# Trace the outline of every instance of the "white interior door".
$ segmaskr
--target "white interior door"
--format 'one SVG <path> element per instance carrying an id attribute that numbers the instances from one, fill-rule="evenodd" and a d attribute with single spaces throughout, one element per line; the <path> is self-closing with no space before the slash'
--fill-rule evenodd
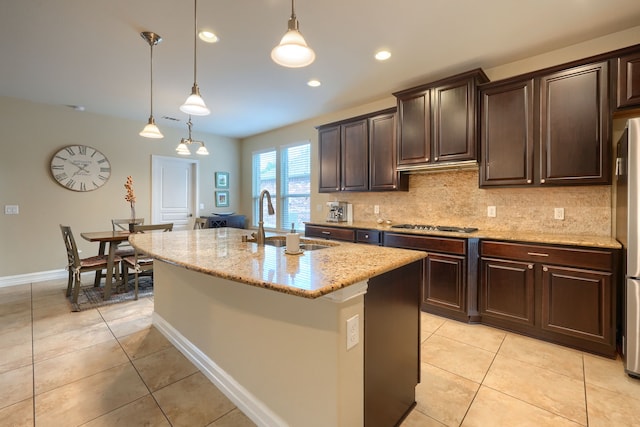
<path id="1" fill-rule="evenodd" d="M 197 193 L 198 160 L 158 156 L 152 156 L 152 223 L 174 223 L 174 230 L 187 229 L 191 227 L 192 218 L 197 209 Z"/>

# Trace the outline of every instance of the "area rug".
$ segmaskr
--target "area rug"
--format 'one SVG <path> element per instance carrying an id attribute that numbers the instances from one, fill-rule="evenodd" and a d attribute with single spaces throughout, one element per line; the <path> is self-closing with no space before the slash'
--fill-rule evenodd
<path id="1" fill-rule="evenodd" d="M 104 290 L 102 286 L 94 288 L 93 284 L 81 287 L 77 303 L 71 302 L 72 311 L 77 312 L 104 306 L 111 305 L 134 300 L 134 284 L 132 279 L 128 287 L 128 292 L 123 285 L 118 286 L 112 293 L 111 297 L 107 300 L 103 299 Z M 153 296 L 153 281 L 151 277 L 143 277 L 139 279 L 139 284 L 138 299 Z M 70 302 L 72 297 L 69 297 Z"/>

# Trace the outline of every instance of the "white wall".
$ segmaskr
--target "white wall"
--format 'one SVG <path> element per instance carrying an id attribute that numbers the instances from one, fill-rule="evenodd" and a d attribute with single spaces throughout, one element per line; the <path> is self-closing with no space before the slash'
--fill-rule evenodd
<path id="1" fill-rule="evenodd" d="M 158 140 L 147 139 L 137 135 L 145 123 L 138 122 L 84 112 L 77 112 L 65 106 L 53 106 L 0 97 L 0 282 L 3 277 L 61 269 L 67 264 L 59 223 L 70 225 L 84 257 L 97 254 L 97 243 L 86 242 L 79 236 L 82 231 L 111 230 L 111 218 L 126 218 L 130 216 L 129 204 L 124 200 L 125 193 L 124 184 L 128 175 L 133 177 L 137 199 L 136 214 L 151 222 L 151 154 L 177 157 L 174 150 L 181 137 L 187 137 L 187 128 L 161 127 L 166 138 Z M 51 156 L 62 147 L 71 144 L 83 144 L 97 148 L 108 157 L 113 171 L 108 182 L 98 190 L 84 193 L 70 191 L 57 184 L 50 174 Z M 199 201 L 206 207 L 197 214 L 202 215 L 216 211 L 214 203 L 214 171 L 230 172 L 230 207 L 224 210 L 239 211 L 241 182 L 239 141 L 195 131 L 194 138 L 205 142 L 211 156 L 191 156 L 199 159 Z M 20 215 L 4 215 L 4 205 L 19 205 Z"/>

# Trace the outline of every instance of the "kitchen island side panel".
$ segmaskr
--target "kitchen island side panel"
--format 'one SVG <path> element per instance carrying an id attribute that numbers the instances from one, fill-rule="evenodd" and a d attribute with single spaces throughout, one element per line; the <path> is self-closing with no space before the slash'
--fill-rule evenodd
<path id="1" fill-rule="evenodd" d="M 351 349 L 346 351 L 346 320 L 357 314 L 364 320 L 364 297 L 360 295 L 348 301 L 339 303 L 321 299 L 305 299 L 199 273 L 156 260 L 154 266 L 155 314 L 177 331 L 186 340 L 203 353 L 240 386 L 234 403 L 242 409 L 254 407 L 265 407 L 275 415 L 269 424 L 251 417 L 259 425 L 279 425 L 278 418 L 288 425 L 323 426 L 358 426 L 364 424 L 364 393 L 363 389 L 364 353 L 362 342 Z M 360 337 L 364 336 L 364 322 L 360 322 Z"/>

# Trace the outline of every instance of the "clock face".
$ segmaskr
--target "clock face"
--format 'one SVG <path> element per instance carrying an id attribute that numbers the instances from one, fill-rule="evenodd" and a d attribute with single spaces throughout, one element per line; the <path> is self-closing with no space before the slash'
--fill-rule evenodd
<path id="1" fill-rule="evenodd" d="M 83 192 L 98 189 L 108 181 L 111 173 L 110 163 L 102 153 L 94 148 L 83 145 L 71 145 L 63 148 L 54 155 L 51 160 L 51 171 L 54 178 L 59 184 L 70 190 Z"/>

